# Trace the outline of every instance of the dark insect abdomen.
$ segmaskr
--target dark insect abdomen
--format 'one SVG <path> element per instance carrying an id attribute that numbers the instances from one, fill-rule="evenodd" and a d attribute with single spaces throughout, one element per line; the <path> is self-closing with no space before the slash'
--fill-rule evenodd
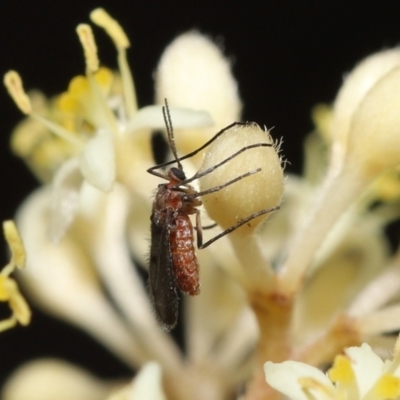
<path id="1" fill-rule="evenodd" d="M 196 295 L 200 293 L 199 274 L 199 265 L 195 253 L 193 231 L 192 223 L 187 215 L 178 215 L 175 219 L 173 228 L 171 226 L 170 239 L 171 251 L 177 286 L 183 293 L 191 295 Z"/>

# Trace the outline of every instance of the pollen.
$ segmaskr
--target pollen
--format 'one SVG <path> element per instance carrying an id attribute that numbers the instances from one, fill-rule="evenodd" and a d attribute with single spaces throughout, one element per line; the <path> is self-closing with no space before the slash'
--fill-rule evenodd
<path id="1" fill-rule="evenodd" d="M 400 378 L 387 374 L 382 375 L 374 387 L 374 391 L 379 399 L 398 399 L 400 395 Z"/>
<path id="2" fill-rule="evenodd" d="M 355 378 L 354 374 L 350 360 L 346 356 L 339 355 L 335 358 L 333 367 L 328 371 L 328 376 L 333 382 L 348 383 L 354 382 Z"/>

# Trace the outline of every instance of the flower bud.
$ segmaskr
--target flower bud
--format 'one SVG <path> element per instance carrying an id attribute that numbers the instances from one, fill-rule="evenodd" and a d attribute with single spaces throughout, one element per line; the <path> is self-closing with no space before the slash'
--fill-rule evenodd
<path id="1" fill-rule="evenodd" d="M 396 48 L 371 55 L 358 64 L 351 73 L 349 73 L 336 98 L 334 103 L 332 127 L 332 131 L 334 138 L 340 142 L 342 146 L 346 147 L 347 136 L 351 126 L 351 120 L 355 112 L 363 99 L 371 88 L 384 76 L 397 65 L 400 65 L 400 48 Z"/>
<path id="2" fill-rule="evenodd" d="M 235 121 L 239 120 L 242 107 L 236 82 L 232 74 L 229 61 L 224 57 L 220 48 L 208 38 L 195 31 L 191 31 L 179 36 L 167 47 L 160 60 L 155 77 L 156 83 L 156 103 L 163 104 L 166 97 L 171 107 L 183 107 L 195 110 L 207 111 L 211 116 L 215 125 L 209 129 L 191 129 L 179 130 L 179 135 L 176 135 L 177 149 L 183 154 L 188 153 L 203 144 L 218 130 Z"/>
<path id="3" fill-rule="evenodd" d="M 363 175 L 368 178 L 373 178 L 388 169 L 393 168 L 400 164 L 400 65 L 390 71 L 373 86 L 362 101 L 359 106 L 353 117 L 352 124 L 349 136 L 348 149 L 349 167 L 355 164 L 359 166 Z"/>
<path id="4" fill-rule="evenodd" d="M 272 139 L 268 132 L 263 130 L 255 123 L 239 125 L 234 125 L 214 141 L 209 147 L 201 169 L 199 173 L 215 166 L 225 160 L 232 158 L 222 165 L 199 179 L 201 191 L 225 185 L 230 181 L 239 178 L 245 174 L 253 173 L 213 193 L 203 196 L 202 200 L 210 217 L 226 230 L 255 213 L 275 207 L 280 204 L 283 191 L 283 171 L 280 158 L 275 147 Z M 265 219 L 268 213 L 254 219 L 244 225 L 241 230 L 246 229 L 251 232 Z M 245 148 L 248 146 L 267 143 L 270 147 L 263 147 Z M 240 150 L 244 150 L 236 156 L 232 156 Z"/>

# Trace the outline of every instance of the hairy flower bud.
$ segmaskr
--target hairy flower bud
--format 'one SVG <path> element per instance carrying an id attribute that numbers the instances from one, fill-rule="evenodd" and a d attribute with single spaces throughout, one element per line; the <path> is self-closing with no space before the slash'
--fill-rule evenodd
<path id="1" fill-rule="evenodd" d="M 201 198 L 211 218 L 225 229 L 227 229 L 255 213 L 278 206 L 281 200 L 283 189 L 283 171 L 280 158 L 275 147 L 272 139 L 268 132 L 263 130 L 256 123 L 234 125 L 212 143 L 205 157 L 200 173 L 215 166 L 225 160 L 232 158 L 220 167 L 200 178 L 201 191 L 227 184 L 230 181 L 243 177 L 236 182 L 218 191 Z M 268 213 L 248 222 L 241 229 L 246 229 L 251 231 L 263 221 Z M 270 146 L 247 148 L 258 144 L 266 144 Z M 232 156 L 239 151 L 243 151 L 236 156 Z M 243 176 L 251 172 L 250 176 Z"/>

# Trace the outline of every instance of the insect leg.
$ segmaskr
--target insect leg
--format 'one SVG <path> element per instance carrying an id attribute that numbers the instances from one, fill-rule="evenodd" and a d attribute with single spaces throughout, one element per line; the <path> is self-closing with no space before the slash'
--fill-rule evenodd
<path id="1" fill-rule="evenodd" d="M 202 196 L 216 192 L 230 185 L 239 181 L 244 178 L 252 175 L 261 171 L 261 168 L 257 168 L 239 176 L 223 184 L 206 190 L 201 192 L 196 192 L 192 194 L 186 195 L 184 197 L 185 200 L 189 200 Z"/>
<path id="2" fill-rule="evenodd" d="M 197 208 L 196 210 L 196 230 L 197 242 L 197 246 L 199 249 L 202 248 L 203 243 L 202 232 L 202 228 L 201 221 L 200 212 Z"/>
<path id="3" fill-rule="evenodd" d="M 210 229 L 215 227 L 219 224 L 215 223 L 207 226 L 202 226 L 201 219 L 201 215 L 199 210 L 197 208 L 196 210 L 196 230 L 197 242 L 197 246 L 198 248 L 202 248 L 203 239 L 202 235 L 202 231 L 206 229 Z"/>
<path id="4" fill-rule="evenodd" d="M 250 149 L 261 147 L 271 147 L 272 145 L 273 144 L 265 143 L 257 143 L 255 144 L 246 146 L 242 148 L 224 160 L 217 164 L 199 173 L 197 173 L 192 177 L 180 183 L 180 185 L 186 185 L 186 184 L 191 182 L 212 172 L 226 163 L 230 161 L 242 153 Z"/>
<path id="5" fill-rule="evenodd" d="M 236 224 L 217 235 L 205 243 L 198 246 L 199 249 L 204 249 L 217 240 L 226 235 L 230 233 L 252 220 L 260 216 L 279 209 L 281 207 L 277 206 L 269 209 L 265 209 L 258 212 L 252 214 L 244 219 L 240 221 Z"/>

